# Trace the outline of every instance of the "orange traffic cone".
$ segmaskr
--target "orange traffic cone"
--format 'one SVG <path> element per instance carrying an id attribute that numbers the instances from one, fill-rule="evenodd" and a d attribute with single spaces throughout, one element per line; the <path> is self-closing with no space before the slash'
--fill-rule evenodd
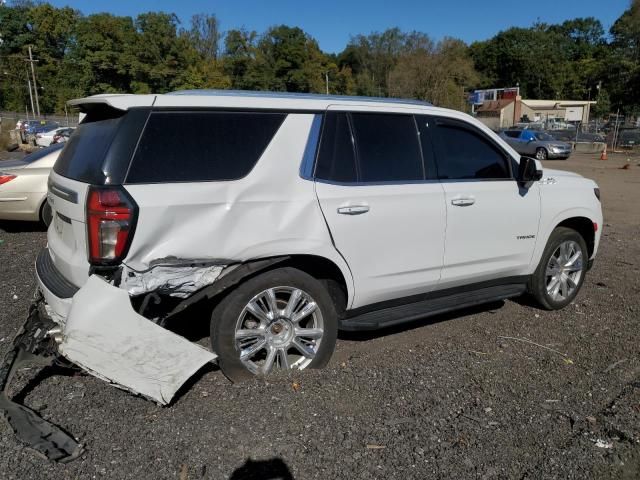
<path id="1" fill-rule="evenodd" d="M 600 159 L 601 160 L 608 160 L 607 151 L 607 146 L 605 143 L 604 149 L 601 154 Z"/>

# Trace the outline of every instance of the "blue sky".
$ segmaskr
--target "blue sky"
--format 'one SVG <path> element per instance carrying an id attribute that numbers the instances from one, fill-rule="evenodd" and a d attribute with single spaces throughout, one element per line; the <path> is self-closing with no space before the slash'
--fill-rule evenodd
<path id="1" fill-rule="evenodd" d="M 158 0 L 49 0 L 56 6 L 70 5 L 86 14 L 106 11 L 114 14 L 134 16 L 139 13 L 152 10 L 176 13 L 186 26 L 193 13 L 216 13 L 224 30 L 241 27 L 262 32 L 271 25 L 284 24 L 300 27 L 316 39 L 324 51 L 337 52 L 342 50 L 352 35 L 377 31 L 396 26 L 406 31 L 415 30 L 422 31 L 437 39 L 447 36 L 454 36 L 468 42 L 490 38 L 499 31 L 514 26 L 528 27 L 538 20 L 549 23 L 559 23 L 565 20 L 581 16 L 592 16 L 598 18 L 607 29 L 629 6 L 631 0 L 537 0 L 533 2 L 523 2 L 516 0 L 319 0 L 312 1 L 297 0 L 184 0 L 180 1 Z"/>

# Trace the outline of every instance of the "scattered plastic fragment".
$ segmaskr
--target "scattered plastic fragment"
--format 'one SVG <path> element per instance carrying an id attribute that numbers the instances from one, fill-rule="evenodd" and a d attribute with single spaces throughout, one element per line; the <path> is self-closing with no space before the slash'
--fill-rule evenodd
<path id="1" fill-rule="evenodd" d="M 595 442 L 595 446 L 600 448 L 609 449 L 613 448 L 613 443 L 601 439 L 597 439 Z"/>

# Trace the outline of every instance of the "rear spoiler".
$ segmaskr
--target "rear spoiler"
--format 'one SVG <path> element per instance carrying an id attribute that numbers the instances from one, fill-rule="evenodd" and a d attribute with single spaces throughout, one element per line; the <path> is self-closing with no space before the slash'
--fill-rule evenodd
<path id="1" fill-rule="evenodd" d="M 85 113 L 94 108 L 102 106 L 109 107 L 119 110 L 127 110 L 136 107 L 151 107 L 155 103 L 156 95 L 152 94 L 134 95 L 136 94 L 101 94 L 88 97 L 70 100 L 67 105 L 78 108 L 81 112 Z"/>

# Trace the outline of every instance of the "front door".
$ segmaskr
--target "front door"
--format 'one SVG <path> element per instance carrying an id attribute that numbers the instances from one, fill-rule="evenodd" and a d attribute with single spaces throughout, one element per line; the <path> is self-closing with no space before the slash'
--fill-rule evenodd
<path id="1" fill-rule="evenodd" d="M 540 200 L 538 186 L 535 182 L 528 188 L 523 188 L 516 181 L 512 172 L 518 165 L 489 135 L 467 122 L 444 119 L 433 119 L 432 137 L 436 146 L 438 174 L 445 193 L 447 216 L 444 263 L 441 283 L 443 287 L 527 274 L 537 239 L 540 210 Z"/>

